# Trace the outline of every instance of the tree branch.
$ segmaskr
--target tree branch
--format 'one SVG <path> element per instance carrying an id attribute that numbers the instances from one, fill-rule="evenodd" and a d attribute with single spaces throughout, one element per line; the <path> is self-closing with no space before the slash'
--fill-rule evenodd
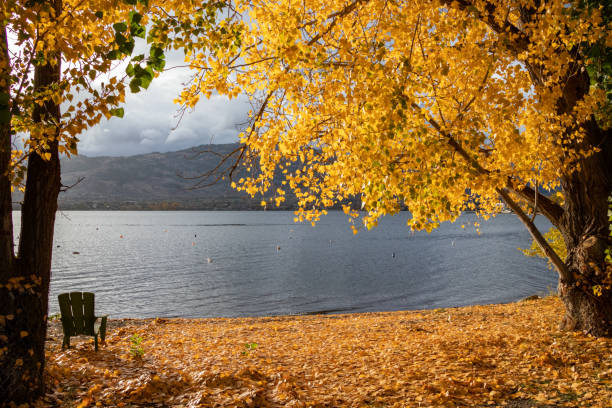
<path id="1" fill-rule="evenodd" d="M 502 198 L 515 213 L 526 227 L 530 234 L 555 267 L 562 281 L 571 282 L 573 278 L 566 265 L 555 252 L 534 224 L 525 213 L 522 209 L 512 198 L 509 194 L 507 187 L 498 188 L 495 189 Z M 480 174 L 489 175 L 491 172 L 480 165 L 480 163 L 468 153 L 452 135 L 442 129 L 438 123 L 432 118 L 425 116 L 425 120 L 441 135 L 445 138 L 450 146 L 462 157 Z M 410 105 L 419 111 L 422 109 L 414 102 Z M 536 190 L 531 189 L 527 189 L 527 193 L 530 190 L 533 198 Z M 542 195 L 541 198 L 546 198 Z"/>
<path id="2" fill-rule="evenodd" d="M 84 177 L 79 177 L 77 181 L 71 185 L 67 185 L 61 184 L 60 187 L 60 192 L 65 192 L 74 187 L 80 183 L 86 178 Z"/>
<path id="3" fill-rule="evenodd" d="M 495 18 L 495 12 L 498 6 L 488 1 L 484 1 L 484 13 L 477 8 L 474 1 L 464 0 L 456 0 L 451 3 L 455 5 L 461 10 L 470 12 L 474 11 L 477 17 L 491 28 L 495 32 L 499 35 L 505 37 L 505 45 L 517 58 L 520 53 L 528 51 L 531 41 L 527 35 L 517 27 L 509 22 L 506 18 L 501 25 Z M 530 62 L 526 60 L 522 60 L 532 79 L 536 83 L 541 85 L 544 81 L 540 70 Z"/>
<path id="4" fill-rule="evenodd" d="M 227 154 L 222 154 L 208 149 L 197 152 L 196 157 L 203 154 L 212 154 L 220 158 L 217 164 L 211 169 L 201 174 L 192 177 L 179 174 L 179 176 L 187 180 L 200 180 L 188 190 L 193 190 L 211 186 L 222 180 L 227 174 L 231 182 L 233 174 L 241 162 L 246 145 L 241 145 Z M 237 154 L 239 156 L 229 164 L 230 159 L 234 158 Z"/>
<path id="5" fill-rule="evenodd" d="M 307 42 L 307 45 L 312 45 L 325 35 L 331 31 L 338 21 L 338 18 L 341 18 L 347 15 L 351 12 L 356 9 L 356 7 L 361 3 L 369 1 L 367 0 L 355 0 L 341 10 L 330 15 L 328 18 L 333 18 L 333 19 L 327 29 L 314 36 L 314 37 Z"/>
<path id="6" fill-rule="evenodd" d="M 476 2 L 467 0 L 457 0 L 452 3 L 457 5 L 460 10 L 471 11 L 471 10 L 475 11 L 478 18 L 484 22 L 494 31 L 499 34 L 508 34 L 513 39 L 508 41 L 509 48 L 517 54 L 528 50 L 530 40 L 527 35 L 518 28 L 509 22 L 507 19 L 501 25 L 495 18 L 495 13 L 497 9 L 496 5 L 488 1 L 484 1 L 484 14 L 476 7 Z"/>
<path id="7" fill-rule="evenodd" d="M 535 192 L 533 213 L 531 218 L 531 222 L 533 222 L 534 221 L 537 214 L 538 206 L 538 195 L 539 197 L 538 188 L 538 183 L 536 178 L 535 189 L 536 192 Z"/>
<path id="8" fill-rule="evenodd" d="M 519 189 L 514 187 L 510 180 L 508 188 L 522 198 L 535 206 L 535 210 L 540 210 L 551 222 L 551 223 L 557 227 L 560 225 L 562 215 L 564 211 L 562 207 L 541 193 L 537 192 L 537 205 L 536 202 L 536 192 L 533 188 L 526 186 Z"/>
<path id="9" fill-rule="evenodd" d="M 560 258 L 542 235 L 535 225 L 529 218 L 522 209 L 510 196 L 506 188 L 497 188 L 496 190 L 507 204 L 513 210 L 520 220 L 526 227 L 533 238 L 537 243 L 540 248 L 546 255 L 554 266 L 558 273 L 562 282 L 573 282 L 573 276 L 564 262 Z"/>

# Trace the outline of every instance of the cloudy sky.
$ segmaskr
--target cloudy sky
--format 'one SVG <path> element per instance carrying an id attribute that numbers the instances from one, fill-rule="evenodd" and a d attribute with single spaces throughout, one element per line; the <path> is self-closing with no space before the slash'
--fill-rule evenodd
<path id="1" fill-rule="evenodd" d="M 167 152 L 210 143 L 230 143 L 238 141 L 238 136 L 248 118 L 248 111 L 252 108 L 244 95 L 230 101 L 226 96 L 214 95 L 209 99 L 202 98 L 194 110 L 186 113 L 179 124 L 177 113 L 179 106 L 172 103 L 183 88 L 182 84 L 190 77 L 189 69 L 183 68 L 171 69 L 184 64 L 184 52 L 166 52 L 166 71 L 153 81 L 147 90 L 134 94 L 128 92 L 124 106 L 125 114 L 123 118 L 115 118 L 104 120 L 98 125 L 80 134 L 78 147 L 80 155 L 95 156 L 107 155 L 114 156 L 124 156 L 154 152 Z M 136 45 L 133 55 L 148 53 L 147 43 L 141 39 L 136 39 Z M 11 52 L 19 53 L 16 38 L 10 32 L 8 40 Z M 111 74 L 122 74 L 127 66 L 127 61 L 117 67 Z M 20 145 L 20 140 L 15 140 L 16 145 Z"/>
<path id="2" fill-rule="evenodd" d="M 246 121 L 250 106 L 246 97 L 240 97 L 230 101 L 226 96 L 214 95 L 209 99 L 203 98 L 193 111 L 188 111 L 179 123 L 177 116 L 178 105 L 172 103 L 182 89 L 182 85 L 189 77 L 189 70 L 182 68 L 168 70 L 155 78 L 148 89 L 136 94 L 128 93 L 124 104 L 125 114 L 124 118 L 113 118 L 94 127 L 79 135 L 79 154 L 90 156 L 110 155 L 115 156 L 123 156 L 154 152 L 167 152 L 210 143 L 229 143 L 237 141 L 240 125 Z M 167 56 L 166 68 L 183 64 L 183 53 L 174 52 Z M 134 55 L 141 53 L 137 48 Z M 124 66 L 116 69 L 124 70 Z"/>

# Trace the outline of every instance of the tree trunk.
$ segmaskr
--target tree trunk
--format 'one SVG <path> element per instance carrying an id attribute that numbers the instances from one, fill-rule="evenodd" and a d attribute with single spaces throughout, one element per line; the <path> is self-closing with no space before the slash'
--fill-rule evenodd
<path id="1" fill-rule="evenodd" d="M 565 209 L 561 229 L 568 252 L 566 263 L 573 279 L 566 281 L 559 279 L 559 294 L 566 307 L 566 316 L 561 324 L 564 329 L 581 330 L 597 336 L 612 336 L 612 292 L 604 289 L 600 295 L 596 295 L 593 289 L 595 285 L 604 285 L 606 267 L 605 260 L 605 249 L 610 246 L 609 225 L 607 216 L 608 206 L 608 198 L 612 192 L 611 180 L 612 174 L 611 142 L 612 134 L 603 141 L 603 151 L 588 159 L 582 161 L 582 169 L 561 180 L 565 197 Z"/>
<path id="2" fill-rule="evenodd" d="M 10 105 L 0 105 L 0 109 L 4 111 L 2 116 L 4 119 L 0 121 L 0 278 L 4 275 L 4 271 L 11 270 L 14 256 L 13 243 L 12 205 L 11 190 L 11 181 L 8 175 L 11 157 L 11 129 L 10 125 L 11 115 Z M 4 84 L 0 88 L 0 94 L 9 95 L 10 90 L 9 88 L 10 84 L 9 77 L 10 72 L 7 35 L 5 26 L 0 25 L 0 84 Z"/>
<path id="3" fill-rule="evenodd" d="M 594 293 L 593 287 L 603 283 L 606 268 L 605 257 L 605 249 L 611 245 L 609 233 L 608 208 L 608 198 L 612 193 L 612 132 L 600 129 L 595 120 L 591 120 L 583 125 L 587 133 L 581 146 L 591 150 L 595 145 L 602 150 L 585 159 L 579 161 L 579 165 L 573 173 L 561 179 L 565 202 L 560 227 L 568 252 L 565 262 L 570 272 L 571 280 L 559 279 L 559 294 L 566 307 L 566 315 L 560 327 L 567 329 L 584 331 L 596 336 L 612 336 L 612 291 L 604 290 L 599 296 Z M 584 73 L 570 78 L 567 83 L 564 94 L 558 108 L 562 112 L 569 111 L 589 90 L 589 77 Z"/>
<path id="4" fill-rule="evenodd" d="M 14 333 L 10 324 L 12 320 L 7 320 L 7 316 L 12 317 L 8 299 L 10 295 L 7 286 L 14 273 L 13 268 L 15 264 L 13 245 L 13 235 L 11 191 L 11 180 L 9 176 L 9 170 L 11 155 L 11 140 L 10 111 L 9 106 L 2 106 L 3 111 L 9 113 L 7 118 L 4 112 L 5 120 L 0 123 L 0 401 L 8 401 L 8 391 L 17 380 L 11 377 L 16 358 L 11 357 L 5 349 L 10 343 L 17 340 L 10 338 Z M 6 26 L 0 26 L 0 46 L 1 50 L 0 59 L 0 93 L 9 95 L 9 62 Z"/>
<path id="5" fill-rule="evenodd" d="M 41 149 L 41 153 L 50 153 L 50 160 L 45 160 L 34 151 L 29 156 L 24 200 L 22 210 L 21 232 L 17 257 L 10 256 L 11 262 L 7 266 L 3 260 L 0 280 L 0 317 L 0 348 L 5 347 L 0 357 L 0 401 L 12 401 L 19 403 L 33 400 L 44 393 L 43 377 L 45 357 L 44 347 L 46 337 L 48 301 L 55 216 L 60 185 L 60 167 L 58 151 L 59 128 L 51 126 L 48 134 L 43 135 L 49 148 Z M 49 61 L 35 67 L 34 86 L 36 90 L 42 90 L 60 80 L 60 55 L 54 55 L 56 63 Z M 48 100 L 43 106 L 37 106 L 33 113 L 33 120 L 40 123 L 60 123 L 60 107 Z M 9 208 L 2 207 L 3 212 L 0 216 L 3 220 L 11 215 Z M 61 9 L 61 1 L 53 3 L 57 16 Z M 8 178 L 6 171 L 1 178 Z M 0 187 L 6 183 L 2 180 Z"/>
<path id="6" fill-rule="evenodd" d="M 560 328 L 564 330 L 579 330 L 597 337 L 612 337 L 612 297 L 609 291 L 604 292 L 599 296 L 595 296 L 592 291 L 589 294 L 589 288 L 579 287 L 571 285 L 566 285 L 560 281 L 559 284 L 559 293 L 565 305 L 566 313 L 560 324 Z"/>

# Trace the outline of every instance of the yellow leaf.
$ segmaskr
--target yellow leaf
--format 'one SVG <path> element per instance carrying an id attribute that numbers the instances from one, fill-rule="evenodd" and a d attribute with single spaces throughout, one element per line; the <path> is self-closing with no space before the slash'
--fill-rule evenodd
<path id="1" fill-rule="evenodd" d="M 92 402 L 91 398 L 87 397 L 83 399 L 79 405 L 77 405 L 77 408 L 84 408 L 88 407 L 91 403 Z"/>

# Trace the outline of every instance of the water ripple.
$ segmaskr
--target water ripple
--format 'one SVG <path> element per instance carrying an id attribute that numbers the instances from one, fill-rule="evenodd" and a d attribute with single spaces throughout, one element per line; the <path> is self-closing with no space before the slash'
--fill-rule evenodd
<path id="1" fill-rule="evenodd" d="M 331 212 L 314 229 L 306 224 L 292 224 L 293 212 L 65 212 L 57 218 L 51 282 L 50 313 L 58 313 L 57 294 L 76 289 L 96 292 L 97 311 L 115 317 L 188 317 L 339 313 L 457 306 L 469 304 L 512 301 L 556 286 L 556 278 L 542 260 L 524 257 L 516 248 L 530 246 L 530 237 L 513 215 L 502 215 L 481 225 L 481 236 L 471 226 L 476 219 L 473 214 L 465 214 L 454 224 L 446 223 L 432 233 L 411 233 L 406 226 L 407 214 L 382 219 L 379 228 L 352 235 L 343 213 Z M 20 215 L 16 213 L 14 222 L 18 227 Z"/>

